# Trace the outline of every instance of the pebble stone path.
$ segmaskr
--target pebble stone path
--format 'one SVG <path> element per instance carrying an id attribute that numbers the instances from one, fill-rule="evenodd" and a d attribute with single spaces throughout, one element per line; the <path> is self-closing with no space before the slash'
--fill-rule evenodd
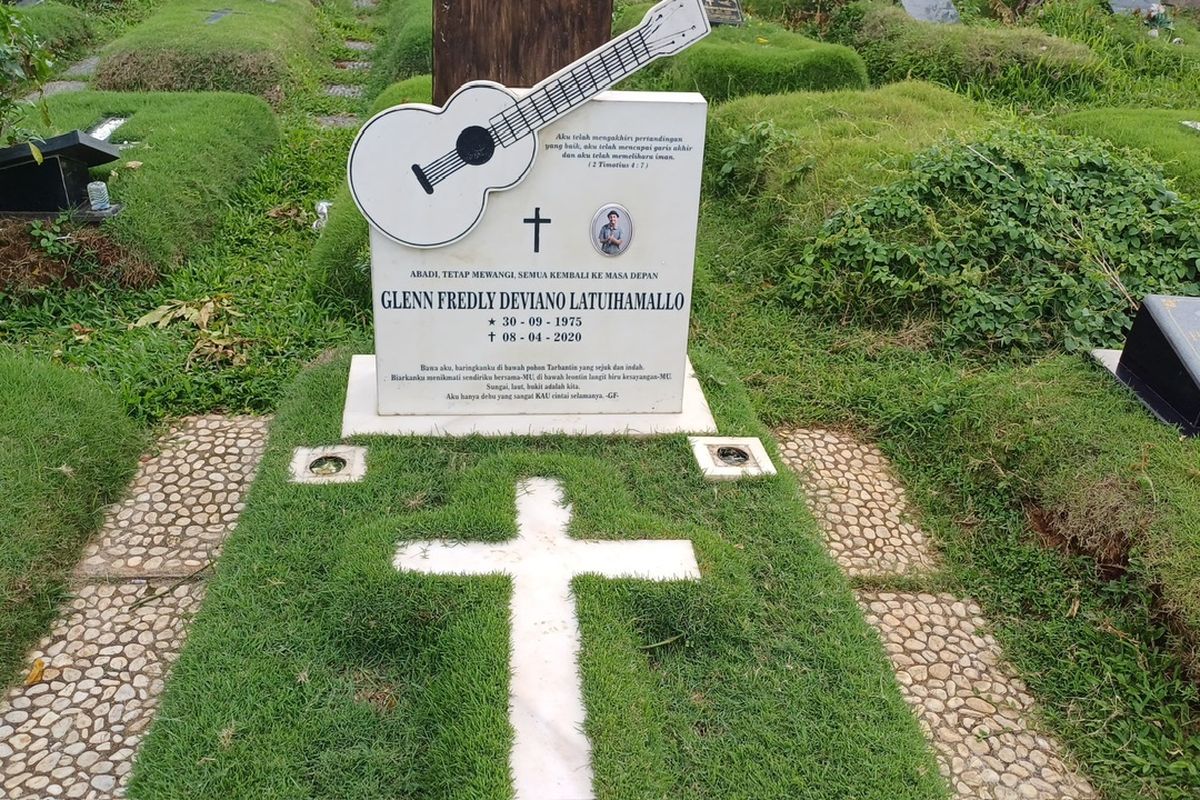
<path id="1" fill-rule="evenodd" d="M 13 687 L 0 703 L 0 797 L 17 799 L 122 797 L 137 748 L 151 720 L 169 667 L 182 647 L 186 623 L 198 608 L 205 592 L 201 571 L 215 558 L 243 508 L 243 497 L 265 449 L 267 418 L 206 416 L 183 419 L 164 436 L 158 454 L 144 460 L 126 498 L 109 509 L 103 526 L 76 571 L 72 597 L 50 633 L 29 656 L 30 666 L 40 659 L 45 670 L 33 685 Z"/>
<path id="2" fill-rule="evenodd" d="M 947 595 L 901 592 L 857 591 L 858 602 L 868 621 L 879 633 L 905 699 L 934 748 L 940 770 L 957 798 L 977 800 L 1089 800 L 1098 796 L 1088 782 L 1063 761 L 1058 743 L 1034 730 L 1035 704 L 1024 685 L 1009 669 L 976 604 Z M 832 556 L 848 575 L 883 578 L 922 575 L 938 564 L 927 537 L 910 521 L 904 491 L 881 452 L 840 432 L 815 429 L 782 429 L 776 432 L 784 460 L 798 473 Z"/>

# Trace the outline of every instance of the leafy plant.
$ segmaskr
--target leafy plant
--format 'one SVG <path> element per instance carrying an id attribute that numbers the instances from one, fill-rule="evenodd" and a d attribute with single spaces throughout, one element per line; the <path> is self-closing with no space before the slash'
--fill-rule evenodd
<path id="1" fill-rule="evenodd" d="M 61 259 L 68 259 L 75 253 L 76 249 L 71 240 L 69 235 L 63 232 L 63 222 L 67 219 L 65 215 L 53 221 L 36 220 L 31 223 L 29 231 L 35 245 L 49 256 Z"/>
<path id="2" fill-rule="evenodd" d="M 41 154 L 32 140 L 36 138 L 33 132 L 25 127 L 23 121 L 28 103 L 19 96 L 30 87 L 38 88 L 49 75 L 52 64 L 49 54 L 35 35 L 27 29 L 22 19 L 6 6 L 0 4 L 0 146 L 6 147 L 26 142 L 40 164 Z"/>
<path id="3" fill-rule="evenodd" d="M 1032 351 L 1062 347 L 1071 351 L 1118 344 L 1141 297 L 1151 293 L 1200 293 L 1200 202 L 1179 196 L 1148 157 L 1088 138 L 1072 138 L 1039 130 L 997 130 L 978 141 L 952 140 L 915 157 L 908 175 L 830 217 L 788 277 L 789 296 L 806 308 L 887 323 L 909 316 L 926 316 L 936 320 L 947 345 L 971 350 L 1000 349 Z"/>
<path id="4" fill-rule="evenodd" d="M 780 151 L 793 150 L 801 146 L 803 142 L 796 133 L 776 125 L 774 121 L 768 119 L 755 122 L 742 128 L 717 149 L 716 169 L 711 171 L 713 187 L 718 193 L 728 195 L 738 194 L 743 200 L 760 191 L 765 181 L 773 156 Z M 803 171 L 803 166 L 790 169 L 793 174 Z M 782 181 L 785 186 L 791 180 L 786 176 Z"/>

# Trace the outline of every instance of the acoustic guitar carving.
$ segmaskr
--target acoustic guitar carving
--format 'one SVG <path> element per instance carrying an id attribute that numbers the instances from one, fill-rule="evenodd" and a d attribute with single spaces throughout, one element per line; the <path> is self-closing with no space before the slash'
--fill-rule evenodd
<path id="1" fill-rule="evenodd" d="M 658 58 L 676 53 L 710 33 L 709 21 L 700 0 L 663 0 L 648 11 L 641 24 L 545 79 L 520 97 L 499 83 L 477 80 L 463 85 L 442 108 L 425 104 L 405 104 L 384 110 L 366 122 L 353 142 L 348 162 L 349 185 L 356 204 L 375 228 L 398 243 L 419 248 L 441 247 L 465 237 L 481 220 L 489 193 L 514 187 L 530 172 L 538 149 L 537 132 Z"/>

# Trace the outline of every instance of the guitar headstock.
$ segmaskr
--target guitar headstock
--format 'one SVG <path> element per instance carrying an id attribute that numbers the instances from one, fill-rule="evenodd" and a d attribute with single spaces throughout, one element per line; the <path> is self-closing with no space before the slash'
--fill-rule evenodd
<path id="1" fill-rule="evenodd" d="M 677 53 L 707 35 L 711 30 L 707 13 L 701 0 L 664 0 L 648 10 L 639 28 L 647 48 L 651 54 L 657 56 Z"/>

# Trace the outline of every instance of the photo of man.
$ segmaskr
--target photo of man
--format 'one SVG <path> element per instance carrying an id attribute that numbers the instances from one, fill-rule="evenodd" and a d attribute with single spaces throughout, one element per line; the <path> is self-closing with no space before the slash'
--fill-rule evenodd
<path id="1" fill-rule="evenodd" d="M 601 254 L 608 256 L 620 255 L 627 247 L 632 234 L 631 222 L 625 209 L 619 206 L 606 206 L 599 211 L 593 220 L 593 242 Z"/>

